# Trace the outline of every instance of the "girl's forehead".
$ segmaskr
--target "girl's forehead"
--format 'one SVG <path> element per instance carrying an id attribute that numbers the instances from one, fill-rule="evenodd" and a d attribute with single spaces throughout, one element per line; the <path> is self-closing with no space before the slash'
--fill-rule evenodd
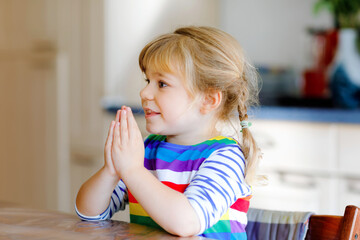
<path id="1" fill-rule="evenodd" d="M 180 78 L 184 78 L 184 74 L 176 67 L 172 64 L 163 64 L 161 65 L 151 65 L 147 66 L 145 74 L 147 76 L 160 76 L 160 77 L 168 75 L 172 75 L 176 76 Z"/>
<path id="2" fill-rule="evenodd" d="M 163 72 L 173 73 L 179 71 L 179 70 L 181 67 L 179 61 L 178 61 L 173 58 L 172 59 L 166 58 L 167 59 L 161 58 L 154 58 L 148 60 L 145 65 L 146 65 L 146 71 L 150 70 L 154 71 Z"/>
<path id="3" fill-rule="evenodd" d="M 158 78 L 161 80 L 166 80 L 172 82 L 178 82 L 183 85 L 186 85 L 186 81 L 183 76 L 183 75 L 175 71 L 176 72 L 174 72 L 159 70 L 148 69 L 145 74 L 147 79 L 148 77 L 149 79 L 154 78 Z"/>

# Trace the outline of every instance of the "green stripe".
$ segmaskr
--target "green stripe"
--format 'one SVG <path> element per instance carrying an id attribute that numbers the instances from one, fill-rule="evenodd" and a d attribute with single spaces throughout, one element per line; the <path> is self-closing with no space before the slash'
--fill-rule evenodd
<path id="1" fill-rule="evenodd" d="M 216 139 L 208 140 L 202 143 L 201 143 L 197 145 L 204 144 L 211 145 L 215 143 L 213 142 L 224 144 L 237 144 L 237 142 L 235 140 L 227 138 L 223 137 L 225 138 L 220 139 Z"/>
<path id="2" fill-rule="evenodd" d="M 147 138 L 151 140 L 164 141 L 166 138 L 166 136 L 162 135 L 150 134 Z"/>
<path id="3" fill-rule="evenodd" d="M 219 233 L 224 232 L 222 233 L 231 232 L 231 228 L 230 221 L 228 220 L 221 220 L 216 223 L 216 224 L 204 231 L 204 234 L 211 233 Z"/>
<path id="4" fill-rule="evenodd" d="M 130 222 L 133 223 L 144 225 L 150 226 L 155 228 L 162 229 L 158 224 L 149 217 L 143 216 L 134 215 L 130 215 Z"/>
<path id="5" fill-rule="evenodd" d="M 207 140 L 201 143 L 193 145 L 194 146 L 195 146 L 203 144 L 211 145 L 215 143 L 233 144 L 237 144 L 237 142 L 233 139 L 221 136 L 222 137 L 224 138 L 220 139 L 217 139 Z M 148 136 L 148 139 L 152 140 L 163 141 L 167 138 L 165 137 L 167 136 L 161 135 L 152 134 Z"/>

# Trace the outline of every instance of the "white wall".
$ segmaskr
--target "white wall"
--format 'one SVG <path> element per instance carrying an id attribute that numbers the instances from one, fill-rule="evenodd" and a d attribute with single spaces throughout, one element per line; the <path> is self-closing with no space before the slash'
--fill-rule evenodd
<path id="1" fill-rule="evenodd" d="M 295 69 L 300 70 L 310 64 L 311 58 L 311 40 L 307 32 L 307 27 L 322 27 L 329 28 L 332 24 L 332 20 L 330 16 L 327 12 L 320 12 L 317 16 L 313 12 L 313 6 L 316 0 L 226 0 L 222 0 L 221 19 L 221 28 L 236 37 L 253 63 L 257 64 L 286 67 L 291 67 Z"/>
<path id="2" fill-rule="evenodd" d="M 195 25 L 205 25 L 218 27 L 220 22 L 219 13 L 219 0 L 151 0 L 133 0 L 129 1 L 121 0 L 107 0 L 105 8 L 105 77 L 105 96 L 119 96 L 124 98 L 125 103 L 136 104 L 140 104 L 139 91 L 144 84 L 144 82 L 138 66 L 138 56 L 144 45 L 158 35 L 172 31 L 179 26 L 192 24 Z"/>
<path id="3" fill-rule="evenodd" d="M 138 55 L 145 44 L 156 36 L 173 30 L 177 27 L 190 24 L 199 25 L 206 25 L 219 27 L 233 35 L 243 47 L 250 61 L 257 65 L 262 65 L 276 67 L 290 67 L 300 74 L 304 68 L 312 65 L 311 38 L 307 31 L 308 27 L 329 28 L 332 24 L 332 20 L 328 12 L 322 12 L 316 16 L 313 12 L 313 6 L 316 0 L 214 0 L 134 0 L 130 1 L 120 0 L 106 0 L 105 6 L 105 95 L 121 97 L 126 104 L 135 105 L 140 103 L 139 91 L 144 85 L 138 65 Z"/>

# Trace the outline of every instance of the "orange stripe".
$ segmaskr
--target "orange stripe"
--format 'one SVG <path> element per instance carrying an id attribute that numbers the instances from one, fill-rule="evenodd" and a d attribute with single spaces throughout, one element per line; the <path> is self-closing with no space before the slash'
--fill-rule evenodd
<path id="1" fill-rule="evenodd" d="M 243 198 L 238 199 L 230 208 L 243 212 L 247 212 L 249 207 L 250 202 L 249 201 L 252 196 L 250 194 L 250 196 Z"/>

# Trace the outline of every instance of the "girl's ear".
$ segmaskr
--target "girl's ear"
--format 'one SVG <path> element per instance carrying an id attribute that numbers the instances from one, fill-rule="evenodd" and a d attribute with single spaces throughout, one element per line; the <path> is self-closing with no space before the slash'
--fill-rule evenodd
<path id="1" fill-rule="evenodd" d="M 204 96 L 202 104 L 200 111 L 202 114 L 206 114 L 218 108 L 219 107 L 222 100 L 222 92 L 220 91 L 211 91 L 211 92 L 204 94 Z"/>

